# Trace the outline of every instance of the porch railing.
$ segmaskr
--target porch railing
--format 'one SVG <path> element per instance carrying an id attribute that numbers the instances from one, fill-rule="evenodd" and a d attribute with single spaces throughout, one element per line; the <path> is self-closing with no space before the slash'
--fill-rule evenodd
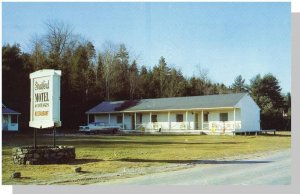
<path id="1" fill-rule="evenodd" d="M 226 122 L 218 121 L 212 121 L 208 122 L 204 122 L 203 125 L 203 129 L 202 129 L 202 125 L 201 123 L 191 122 L 170 122 L 170 125 L 169 122 L 157 122 L 137 123 L 135 127 L 136 130 L 160 130 L 158 129 L 164 130 L 168 129 L 169 130 L 175 129 L 186 130 L 192 130 L 190 129 L 198 130 L 209 130 L 213 131 L 228 130 L 232 130 L 237 129 L 235 130 L 241 129 L 241 121 L 224 121 Z"/>
<path id="2" fill-rule="evenodd" d="M 206 129 L 214 131 L 219 130 L 234 130 L 241 129 L 241 121 L 223 121 L 225 122 L 221 121 L 211 121 L 206 124 L 206 128 L 204 128 L 204 130 Z M 207 127 L 208 124 L 208 129 Z"/>

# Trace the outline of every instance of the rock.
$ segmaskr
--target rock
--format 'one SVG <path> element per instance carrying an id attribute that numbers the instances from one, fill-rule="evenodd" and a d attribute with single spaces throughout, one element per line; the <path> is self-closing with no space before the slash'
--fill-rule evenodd
<path id="1" fill-rule="evenodd" d="M 12 162 L 16 164 L 25 164 L 29 165 L 42 164 L 53 164 L 68 163 L 74 160 L 76 156 L 75 152 L 75 148 L 71 146 L 67 147 L 68 146 L 58 146 L 54 148 L 49 146 L 43 146 L 39 148 L 41 149 L 35 149 L 31 146 L 26 146 L 28 147 L 17 147 L 12 149 Z"/>
<path id="2" fill-rule="evenodd" d="M 74 171 L 77 173 L 81 172 L 82 168 L 81 170 L 81 167 L 76 167 L 75 166 Z"/>
<path id="3" fill-rule="evenodd" d="M 20 178 L 21 177 L 21 173 L 19 172 L 13 172 L 11 176 L 11 178 Z"/>

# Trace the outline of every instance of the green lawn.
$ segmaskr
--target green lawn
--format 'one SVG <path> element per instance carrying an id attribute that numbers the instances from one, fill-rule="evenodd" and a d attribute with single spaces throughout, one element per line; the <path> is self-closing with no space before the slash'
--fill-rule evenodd
<path id="1" fill-rule="evenodd" d="M 58 180 L 64 180 L 66 184 L 90 184 L 89 177 L 122 171 L 123 169 L 142 168 L 180 163 L 191 163 L 195 160 L 211 160 L 221 158 L 266 151 L 290 148 L 291 140 L 290 133 L 280 133 L 275 136 L 271 135 L 267 136 L 207 136 L 203 135 L 179 136 L 105 136 L 95 135 L 75 137 L 75 136 L 57 137 L 57 145 L 72 145 L 76 147 L 76 160 L 73 164 L 53 165 L 18 165 L 12 164 L 11 155 L 12 148 L 16 146 L 32 144 L 32 136 L 26 135 L 3 135 L 3 167 L 3 184 L 51 184 Z M 38 136 L 38 145 L 52 145 L 52 136 Z M 19 179 L 10 179 L 11 173 L 15 171 L 20 171 L 23 178 Z M 73 180 L 77 177 L 84 177 L 87 181 L 79 182 L 68 182 L 68 180 Z M 72 169 L 77 166 L 80 166 L 84 172 L 79 174 L 74 173 Z"/>

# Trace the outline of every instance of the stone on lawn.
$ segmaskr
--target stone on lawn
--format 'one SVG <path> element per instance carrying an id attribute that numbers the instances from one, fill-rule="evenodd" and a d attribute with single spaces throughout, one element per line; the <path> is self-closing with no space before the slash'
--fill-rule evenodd
<path id="1" fill-rule="evenodd" d="M 11 178 L 20 178 L 21 177 L 21 173 L 19 172 L 13 172 L 11 176 Z"/>
<path id="2" fill-rule="evenodd" d="M 81 167 L 76 167 L 75 166 L 74 171 L 77 173 L 81 172 L 82 168 L 81 170 Z"/>

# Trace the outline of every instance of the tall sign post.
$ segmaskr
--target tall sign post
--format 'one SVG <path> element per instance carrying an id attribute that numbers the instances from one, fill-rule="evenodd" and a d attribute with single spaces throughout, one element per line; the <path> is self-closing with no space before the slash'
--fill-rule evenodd
<path id="1" fill-rule="evenodd" d="M 30 74 L 31 90 L 30 115 L 30 119 L 29 126 L 34 128 L 34 147 L 36 150 L 36 129 L 41 129 L 53 127 L 53 145 L 55 148 L 55 133 L 56 127 L 61 127 L 60 114 L 60 85 L 61 71 L 59 70 L 47 69 L 43 69 Z"/>

